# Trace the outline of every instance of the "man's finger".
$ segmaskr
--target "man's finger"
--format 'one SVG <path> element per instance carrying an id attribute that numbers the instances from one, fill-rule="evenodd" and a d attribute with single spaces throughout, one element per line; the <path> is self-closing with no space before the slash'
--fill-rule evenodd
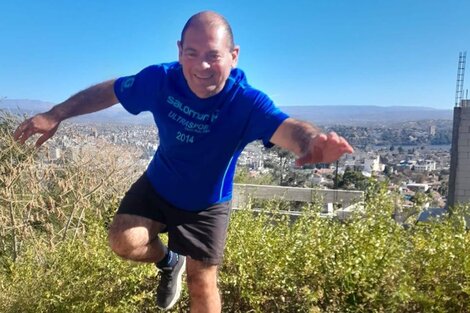
<path id="1" fill-rule="evenodd" d="M 18 127 L 13 134 L 13 136 L 14 140 L 18 140 L 19 137 L 22 132 L 23 131 L 19 128 L 21 127 Z"/>
<path id="2" fill-rule="evenodd" d="M 13 136 L 14 139 L 17 140 L 19 139 L 21 134 L 26 130 L 29 120 L 25 120 L 27 121 L 22 122 L 17 128 L 14 133 Z"/>
<path id="3" fill-rule="evenodd" d="M 27 129 L 23 132 L 19 138 L 19 142 L 22 144 L 24 144 L 28 138 L 32 136 L 33 133 L 29 128 Z"/>
<path id="4" fill-rule="evenodd" d="M 328 135 L 328 141 L 330 145 L 338 145 L 336 146 L 342 145 L 342 141 L 341 138 L 338 134 L 334 132 L 330 132 Z"/>
<path id="5" fill-rule="evenodd" d="M 40 136 L 36 142 L 35 146 L 38 148 L 46 141 L 51 137 L 51 134 L 47 133 L 46 133 L 41 136 Z"/>
<path id="6" fill-rule="evenodd" d="M 341 154 L 346 153 L 351 153 L 355 150 L 352 147 L 344 137 L 340 136 L 336 133 L 331 131 L 328 135 L 328 141 L 329 145 L 335 146 L 340 148 Z"/>
<path id="7" fill-rule="evenodd" d="M 350 154 L 354 152 L 354 149 L 353 148 L 347 141 L 344 137 L 340 137 L 341 143 L 343 144 L 344 148 L 344 153 L 348 153 Z"/>
<path id="8" fill-rule="evenodd" d="M 313 146 L 310 146 L 311 149 L 315 149 L 315 147 L 319 149 L 323 149 L 325 145 L 328 141 L 329 140 L 329 136 L 325 134 L 321 133 L 322 134 L 319 134 L 315 137 L 313 142 Z"/>

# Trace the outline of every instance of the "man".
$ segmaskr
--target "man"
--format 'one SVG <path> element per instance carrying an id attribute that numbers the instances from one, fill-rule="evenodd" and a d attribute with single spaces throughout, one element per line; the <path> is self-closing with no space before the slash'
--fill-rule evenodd
<path id="1" fill-rule="evenodd" d="M 49 111 L 35 116 L 23 122 L 14 133 L 15 139 L 23 143 L 33 134 L 42 133 L 36 144 L 38 147 L 53 135 L 62 121 L 73 116 L 102 110 L 119 102 L 132 114 L 148 111 L 152 112 L 159 131 L 160 145 L 146 172 L 132 186 L 123 199 L 109 230 L 109 242 L 113 251 L 123 258 L 145 262 L 155 262 L 162 273 L 157 292 L 157 305 L 163 309 L 170 309 L 180 297 L 181 277 L 186 268 L 191 312 L 221 312 L 221 306 L 217 283 L 217 267 L 222 260 L 228 224 L 234 172 L 237 159 L 244 147 L 253 140 L 261 139 L 266 146 L 278 145 L 298 155 L 297 164 L 325 162 L 330 164 L 345 153 L 352 153 L 353 149 L 346 140 L 334 133 L 324 134 L 310 124 L 290 118 L 278 109 L 266 95 L 248 85 L 244 73 L 236 67 L 240 47 L 234 45 L 231 28 L 225 19 L 215 12 L 205 11 L 192 16 L 185 25 L 178 46 L 180 61 L 147 67 L 136 75 L 103 82 L 78 93 Z M 168 249 L 159 239 L 158 234 L 167 231 L 169 236 Z"/>

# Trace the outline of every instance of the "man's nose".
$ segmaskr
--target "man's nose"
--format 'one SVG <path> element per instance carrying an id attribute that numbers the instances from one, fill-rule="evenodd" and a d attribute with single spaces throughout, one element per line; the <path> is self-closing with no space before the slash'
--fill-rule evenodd
<path id="1" fill-rule="evenodd" d="M 202 59 L 204 60 L 201 60 L 200 67 L 201 65 L 201 69 L 209 69 L 210 67 L 210 63 L 206 60 Z"/>

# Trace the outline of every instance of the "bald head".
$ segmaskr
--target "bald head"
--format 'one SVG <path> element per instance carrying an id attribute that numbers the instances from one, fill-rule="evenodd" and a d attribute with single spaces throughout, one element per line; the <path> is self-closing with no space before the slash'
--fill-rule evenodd
<path id="1" fill-rule="evenodd" d="M 181 35 L 181 44 L 184 45 L 184 38 L 186 31 L 190 28 L 194 28 L 198 29 L 206 27 L 214 27 L 216 28 L 221 27 L 225 31 L 230 49 L 233 50 L 235 46 L 233 36 L 232 30 L 227 20 L 221 15 L 215 12 L 211 11 L 202 11 L 192 16 L 186 23 L 183 28 Z"/>

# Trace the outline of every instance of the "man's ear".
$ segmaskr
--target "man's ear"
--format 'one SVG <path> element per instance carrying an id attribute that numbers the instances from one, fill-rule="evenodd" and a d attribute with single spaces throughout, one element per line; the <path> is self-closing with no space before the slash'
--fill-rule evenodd
<path id="1" fill-rule="evenodd" d="M 178 50 L 178 57 L 181 58 L 182 56 L 183 51 L 182 44 L 182 43 L 179 39 L 177 42 Z"/>
<path id="2" fill-rule="evenodd" d="M 231 53 L 232 59 L 232 68 L 235 68 L 237 66 L 239 53 L 240 49 L 241 48 L 237 45 L 232 49 Z"/>

